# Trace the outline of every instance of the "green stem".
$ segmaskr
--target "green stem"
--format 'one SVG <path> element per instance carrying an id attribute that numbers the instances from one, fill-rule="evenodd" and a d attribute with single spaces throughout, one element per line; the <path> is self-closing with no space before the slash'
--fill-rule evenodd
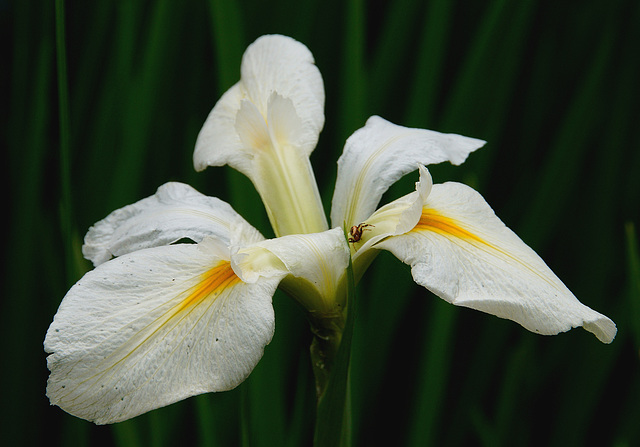
<path id="1" fill-rule="evenodd" d="M 326 392 L 337 357 L 341 342 L 345 321 L 343 317 L 340 315 L 331 317 L 324 317 L 320 319 L 314 319 L 311 323 L 311 330 L 314 336 L 310 349 L 312 368 L 314 373 L 316 386 L 316 395 L 318 400 L 322 399 Z"/>
<path id="2" fill-rule="evenodd" d="M 316 384 L 317 404 L 316 423 L 314 437 L 314 447 L 344 447 L 350 445 L 351 432 L 350 427 L 350 402 L 349 369 L 352 326 L 348 327 L 348 318 L 336 317 L 312 322 L 312 330 L 314 337 L 310 350 L 313 369 Z"/>
<path id="3" fill-rule="evenodd" d="M 346 277 L 347 281 L 345 311 L 320 317 L 316 316 L 311 317 L 311 325 L 314 338 L 311 347 L 311 359 L 316 382 L 317 404 L 316 423 L 314 437 L 314 447 L 345 447 L 351 445 L 351 427 L 349 374 L 350 364 L 351 346 L 355 314 L 355 284 L 352 264 L 350 259 Z"/>

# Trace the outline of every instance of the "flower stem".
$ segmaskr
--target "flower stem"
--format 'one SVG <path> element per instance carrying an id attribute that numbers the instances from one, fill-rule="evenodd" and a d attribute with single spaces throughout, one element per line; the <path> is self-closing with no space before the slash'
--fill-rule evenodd
<path id="1" fill-rule="evenodd" d="M 351 344 L 354 323 L 355 309 L 355 289 L 352 263 L 350 259 L 347 271 L 347 293 L 345 310 L 332 315 L 318 316 L 311 318 L 311 326 L 314 337 L 310 350 L 313 369 L 316 384 L 317 402 L 316 423 L 314 437 L 314 447 L 343 447 L 351 445 L 351 428 L 349 371 Z"/>
<path id="2" fill-rule="evenodd" d="M 345 321 L 341 315 L 339 316 L 321 318 L 311 322 L 311 329 L 314 336 L 310 349 L 313 372 L 314 372 L 316 387 L 316 396 L 318 400 L 324 396 L 336 361 L 342 338 Z"/>

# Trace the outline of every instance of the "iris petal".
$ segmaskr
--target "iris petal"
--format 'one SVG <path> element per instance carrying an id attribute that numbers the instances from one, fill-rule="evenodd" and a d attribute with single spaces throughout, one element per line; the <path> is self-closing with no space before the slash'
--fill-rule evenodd
<path id="1" fill-rule="evenodd" d="M 274 317 L 271 298 L 280 279 L 264 278 L 256 284 L 245 284 L 235 275 L 228 260 L 217 251 L 217 247 L 206 242 L 199 245 L 178 245 L 141 250 L 104 263 L 85 275 L 66 295 L 47 333 L 44 349 L 51 354 L 47 360 L 51 374 L 48 382 L 47 393 L 52 403 L 74 415 L 100 424 L 118 422 L 196 394 L 231 389 L 243 381 L 255 366 L 273 335 Z"/>
<path id="2" fill-rule="evenodd" d="M 154 195 L 117 210 L 113 212 L 90 228 L 85 238 L 83 249 L 83 255 L 97 266 L 115 256 L 119 256 L 140 249 L 170 244 L 184 238 L 199 242 L 206 237 L 213 237 L 227 245 L 240 242 L 247 243 L 263 239 L 259 232 L 244 220 L 229 204 L 216 198 L 205 196 L 186 184 L 173 182 L 162 185 Z"/>
<path id="3" fill-rule="evenodd" d="M 485 141 L 452 134 L 445 134 L 429 130 L 408 128 L 391 123 L 377 116 L 370 117 L 364 127 L 358 130 L 347 140 L 343 153 L 338 161 L 338 173 L 332 203 L 331 220 L 333 227 L 346 222 L 347 226 L 357 225 L 367 219 L 375 210 L 382 196 L 390 186 L 404 175 L 416 170 L 419 164 L 424 165 L 439 163 L 446 161 L 456 164 L 462 163 L 470 153 L 484 145 Z"/>
<path id="4" fill-rule="evenodd" d="M 610 343 L 616 335 L 616 325 L 607 317 L 582 304 L 557 277 L 538 255 L 496 217 L 492 209 L 476 191 L 460 183 L 446 183 L 433 186 L 431 193 L 423 204 L 422 213 L 416 226 L 404 234 L 390 237 L 378 243 L 375 247 L 388 250 L 405 263 L 409 264 L 415 281 L 450 303 L 475 309 L 515 321 L 531 331 L 549 336 L 580 326 L 593 333 L 603 342 Z"/>

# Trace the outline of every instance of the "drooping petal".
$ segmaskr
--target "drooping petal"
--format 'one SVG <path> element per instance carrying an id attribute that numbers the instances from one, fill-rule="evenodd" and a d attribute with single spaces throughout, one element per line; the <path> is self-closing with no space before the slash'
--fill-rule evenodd
<path id="1" fill-rule="evenodd" d="M 265 278 L 252 284 L 246 284 L 237 277 L 223 254 L 226 248 L 209 239 L 202 243 L 152 248 L 131 253 L 105 263 L 85 275 L 66 295 L 47 333 L 44 344 L 51 373 L 46 391 L 52 403 L 74 415 L 101 424 L 118 422 L 197 394 L 231 389 L 244 380 L 261 357 L 274 332 L 274 317 L 271 299 L 280 278 Z"/>
<path id="2" fill-rule="evenodd" d="M 610 319 L 582 304 L 557 277 L 537 254 L 514 233 L 506 227 L 480 195 L 472 189 L 459 183 L 446 183 L 434 186 L 423 206 L 419 221 L 411 231 L 401 235 L 390 237 L 378 243 L 375 247 L 388 250 L 405 263 L 409 264 L 415 281 L 450 303 L 479 310 L 517 322 L 529 330 L 540 334 L 551 335 L 581 326 L 596 335 L 599 340 L 609 344 L 616 334 L 616 326 Z"/>
<path id="3" fill-rule="evenodd" d="M 364 127 L 358 130 L 347 140 L 343 153 L 338 161 L 338 173 L 332 202 L 331 219 L 332 225 L 342 225 L 344 221 L 349 226 L 361 223 L 374 212 L 382 196 L 392 184 L 404 175 L 417 169 L 418 164 L 426 165 L 449 161 L 454 164 L 461 164 L 470 153 L 484 145 L 484 141 L 453 134 L 444 134 L 429 130 L 409 128 L 393 124 L 377 116 L 370 117 Z"/>
<path id="4" fill-rule="evenodd" d="M 232 258 L 233 268 L 243 280 L 249 282 L 257 281 L 262 277 L 288 275 L 281 285 L 293 295 L 308 310 L 314 312 L 331 312 L 341 305 L 342 290 L 345 272 L 349 261 L 349 251 L 342 228 L 337 228 L 320 233 L 292 235 L 263 241 L 240 249 Z"/>
<path id="5" fill-rule="evenodd" d="M 259 232 L 244 220 L 229 204 L 216 198 L 205 196 L 186 184 L 172 182 L 161 186 L 154 195 L 115 211 L 89 229 L 84 241 L 83 254 L 97 266 L 115 256 L 119 256 L 139 249 L 171 244 L 185 237 L 198 243 L 208 236 L 221 240 L 227 245 L 239 243 L 249 243 L 264 239 Z"/>
<path id="6" fill-rule="evenodd" d="M 198 137 L 194 154 L 194 165 L 198 171 L 210 166 L 221 166 L 227 164 L 249 177 L 263 200 L 276 235 L 318 232 L 326 230 L 328 226 L 309 159 L 309 155 L 315 147 L 324 123 L 324 93 L 321 76 L 308 49 L 302 44 L 288 37 L 274 35 L 261 37 L 248 48 L 243 57 L 240 81 L 221 97 L 208 117 Z"/>

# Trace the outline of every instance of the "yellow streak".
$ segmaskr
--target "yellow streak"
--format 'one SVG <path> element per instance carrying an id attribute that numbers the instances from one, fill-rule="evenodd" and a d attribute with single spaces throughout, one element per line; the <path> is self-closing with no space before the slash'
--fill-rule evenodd
<path id="1" fill-rule="evenodd" d="M 504 257 L 503 261 L 512 262 L 515 264 L 519 264 L 521 268 L 528 270 L 532 275 L 536 276 L 553 287 L 559 290 L 556 282 L 539 270 L 537 267 L 533 266 L 501 248 L 488 242 L 458 225 L 457 221 L 441 214 L 437 210 L 431 209 L 423 208 L 421 217 L 418 223 L 412 231 L 431 231 L 442 235 L 446 237 L 454 237 L 465 241 L 472 244 L 477 248 L 495 257 L 497 252 Z"/>
<path id="2" fill-rule="evenodd" d="M 203 300 L 213 294 L 217 296 L 226 288 L 234 285 L 241 280 L 235 274 L 231 267 L 229 262 L 222 262 L 203 274 L 201 280 L 190 293 L 175 309 L 175 314 L 189 307 L 196 305 Z"/>
<path id="3" fill-rule="evenodd" d="M 460 227 L 455 220 L 442 215 L 435 210 L 431 209 L 423 209 L 421 217 L 418 223 L 414 228 L 414 231 L 432 231 L 447 236 L 452 236 L 469 241 L 481 243 L 485 245 L 491 246 L 490 244 L 474 234 Z"/>
<path id="4" fill-rule="evenodd" d="M 213 298 L 217 297 L 228 287 L 232 287 L 241 281 L 235 274 L 228 261 L 223 261 L 201 275 L 201 280 L 184 299 L 152 323 L 141 329 L 125 343 L 103 359 L 101 363 L 95 366 L 97 373 L 80 382 L 80 385 L 92 380 L 96 383 L 101 380 L 111 371 L 141 348 L 158 333 L 169 322 L 183 311 L 190 309 L 202 302 L 213 294 Z M 134 342 L 135 346 L 122 353 L 123 347 L 140 335 L 144 335 L 142 339 Z M 75 391 L 78 387 L 69 390 L 61 399 L 65 399 Z M 70 400 L 74 403 L 84 392 Z M 181 315 L 178 319 L 183 320 L 187 315 Z M 114 357 L 121 357 L 114 361 Z"/>

